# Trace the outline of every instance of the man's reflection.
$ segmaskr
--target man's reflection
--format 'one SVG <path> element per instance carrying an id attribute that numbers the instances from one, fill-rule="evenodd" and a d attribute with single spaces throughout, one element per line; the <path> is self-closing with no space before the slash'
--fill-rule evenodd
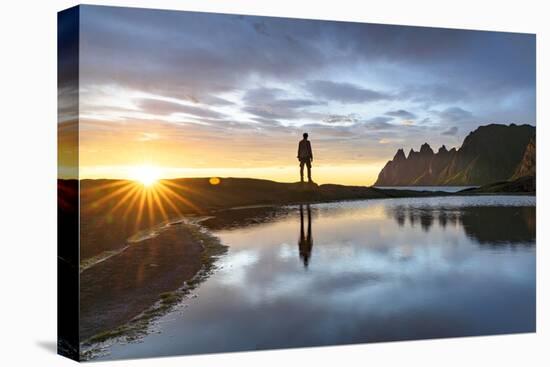
<path id="1" fill-rule="evenodd" d="M 300 260 L 302 260 L 305 268 L 307 269 L 311 255 L 312 248 L 313 244 L 312 235 L 311 218 L 311 214 L 310 205 L 308 204 L 306 205 L 307 211 L 307 236 L 305 235 L 304 226 L 304 218 L 303 205 L 300 205 L 300 238 L 298 243 Z"/>

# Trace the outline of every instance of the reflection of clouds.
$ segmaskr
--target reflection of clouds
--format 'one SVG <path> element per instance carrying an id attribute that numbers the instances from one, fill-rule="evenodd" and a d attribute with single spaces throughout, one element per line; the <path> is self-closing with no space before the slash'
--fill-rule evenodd
<path id="1" fill-rule="evenodd" d="M 467 245 L 473 240 L 466 236 L 460 220 L 464 208 L 468 208 L 469 199 L 455 198 L 460 208 L 442 208 L 418 207 L 408 199 L 311 205 L 316 224 L 313 228 L 315 261 L 310 264 L 309 271 L 313 276 L 301 274 L 296 264 L 297 250 L 289 246 L 299 225 L 297 215 L 290 215 L 286 210 L 266 221 L 257 220 L 258 224 L 241 228 L 233 222 L 233 230 L 217 232 L 223 241 L 235 245 L 234 251 L 255 252 L 254 261 L 239 271 L 238 279 L 249 291 L 243 296 L 253 303 L 263 298 L 274 299 L 298 292 L 315 293 L 322 284 L 338 283 L 338 278 L 348 276 L 347 280 L 369 278 L 369 282 L 356 282 L 335 289 L 325 297 L 341 297 L 350 292 L 362 293 L 361 289 L 352 290 L 353 287 L 369 287 L 381 282 L 394 281 L 398 279 L 417 279 L 421 277 L 444 277 L 450 274 L 471 271 L 480 265 Z M 401 227 L 398 221 L 393 221 L 393 216 L 406 218 L 405 227 Z M 487 272 L 500 271 L 489 266 Z M 491 263 L 491 256 L 484 260 Z M 446 199 L 449 205 L 454 199 Z M 384 212 L 390 216 L 379 216 Z"/>
<path id="2" fill-rule="evenodd" d="M 400 261 L 405 261 L 410 260 L 413 258 L 414 252 L 413 248 L 411 245 L 407 244 L 401 244 L 403 245 L 396 246 L 392 252 L 392 255 L 395 260 Z"/>
<path id="3" fill-rule="evenodd" d="M 295 258 L 295 246 L 288 243 L 282 243 L 280 246 L 278 256 L 282 259 L 290 259 Z"/>
<path id="4" fill-rule="evenodd" d="M 442 337 L 533 331 L 535 303 L 535 256 L 529 247 L 513 249 L 505 247 L 497 251 L 481 251 L 474 240 L 463 231 L 441 226 L 436 218 L 428 232 L 407 222 L 401 228 L 391 215 L 381 217 L 367 213 L 385 208 L 389 214 L 396 208 L 407 206 L 414 207 L 410 199 L 312 205 L 314 246 L 314 259 L 306 272 L 298 259 L 298 251 L 295 244 L 299 221 L 299 215 L 281 215 L 257 225 L 216 231 L 222 242 L 230 245 L 230 251 L 223 259 L 222 268 L 197 289 L 198 297 L 192 301 L 182 316 L 162 326 L 163 332 L 146 337 L 145 343 L 158 354 L 227 351 Z M 454 198 L 440 198 L 448 204 L 467 207 L 470 199 Z M 140 353 L 140 348 L 131 345 L 120 348 L 116 353 Z M 473 198 L 480 205 L 494 198 Z M 517 204 L 525 204 L 530 199 L 521 199 Z M 449 213 L 461 212 L 456 208 Z"/>
<path id="5" fill-rule="evenodd" d="M 229 284 L 237 284 L 241 283 L 245 280 L 247 272 L 247 268 L 252 266 L 258 262 L 259 254 L 254 250 L 241 250 L 234 253 L 231 253 L 228 258 L 223 257 L 220 261 L 219 266 L 225 269 L 226 276 L 223 278 L 223 282 Z"/>

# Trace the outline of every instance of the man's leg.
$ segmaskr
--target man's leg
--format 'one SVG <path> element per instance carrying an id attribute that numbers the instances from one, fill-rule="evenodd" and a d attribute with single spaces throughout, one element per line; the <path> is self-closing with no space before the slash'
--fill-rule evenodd
<path id="1" fill-rule="evenodd" d="M 300 161 L 300 181 L 303 182 L 304 182 L 304 163 L 305 163 L 304 161 Z"/>
<path id="2" fill-rule="evenodd" d="M 311 161 L 308 161 L 307 164 L 307 168 L 308 180 L 310 183 L 313 182 L 311 176 Z"/>

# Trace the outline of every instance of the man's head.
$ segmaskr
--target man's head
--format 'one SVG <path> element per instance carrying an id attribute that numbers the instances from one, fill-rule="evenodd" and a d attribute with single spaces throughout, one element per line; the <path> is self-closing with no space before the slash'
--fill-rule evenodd
<path id="1" fill-rule="evenodd" d="M 306 141 L 308 138 L 308 133 L 303 133 L 303 137 Z"/>

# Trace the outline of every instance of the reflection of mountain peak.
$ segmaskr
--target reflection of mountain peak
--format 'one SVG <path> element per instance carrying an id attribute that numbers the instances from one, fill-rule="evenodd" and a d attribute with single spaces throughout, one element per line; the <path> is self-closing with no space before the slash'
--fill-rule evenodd
<path id="1" fill-rule="evenodd" d="M 402 206 L 388 208 L 387 214 L 395 219 L 399 226 L 409 225 L 414 227 L 420 225 L 423 230 L 427 232 L 431 230 L 434 225 L 443 228 L 450 226 L 459 226 L 463 228 L 467 236 L 481 244 L 490 244 L 497 245 L 508 244 L 513 245 L 520 244 L 531 245 L 535 243 L 535 228 L 536 224 L 535 215 L 536 208 L 532 206 L 524 207 L 492 206 L 481 206 L 463 207 L 458 210 L 446 210 L 439 208 L 413 208 Z"/>
<path id="2" fill-rule="evenodd" d="M 405 161 L 401 148 L 396 154 L 393 160 L 389 161 L 379 174 L 375 185 L 384 186 L 423 185 L 482 185 L 511 179 L 518 170 L 534 174 L 534 143 L 528 155 L 527 148 L 530 141 L 534 141 L 535 127 L 528 125 L 508 125 L 491 124 L 485 126 L 481 126 L 467 135 L 460 149 L 453 148 L 448 151 L 445 145 L 441 146 L 436 155 L 428 143 L 423 143 L 418 153 L 411 148 Z M 526 154 L 525 169 L 521 170 L 519 166 Z"/>

